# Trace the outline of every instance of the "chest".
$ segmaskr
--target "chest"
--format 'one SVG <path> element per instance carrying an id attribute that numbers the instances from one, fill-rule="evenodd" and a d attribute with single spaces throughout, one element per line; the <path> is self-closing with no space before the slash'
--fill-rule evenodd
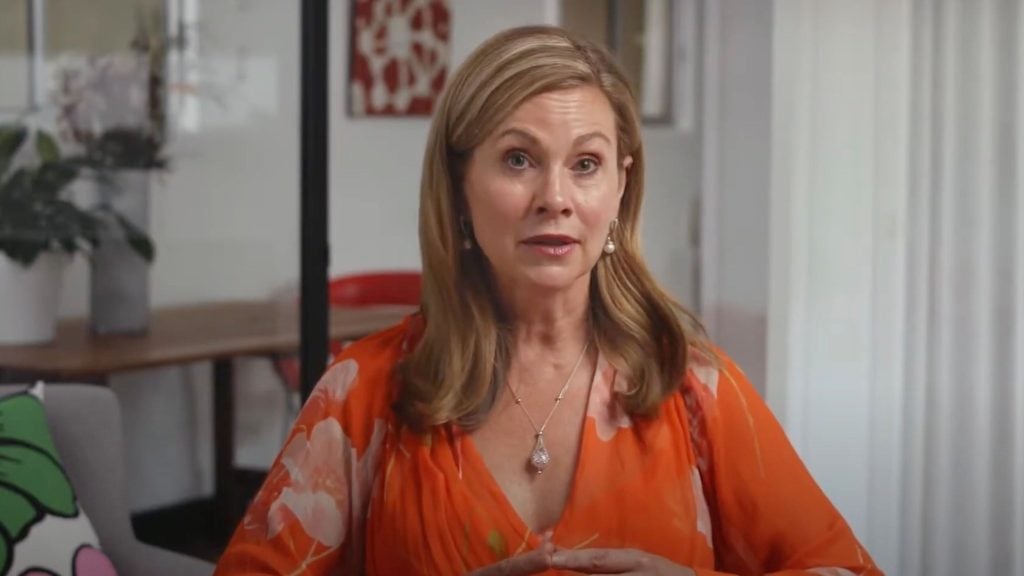
<path id="1" fill-rule="evenodd" d="M 587 415 L 587 388 L 569 392 L 556 407 L 552 397 L 543 396 L 532 401 L 524 398 L 521 404 L 517 404 L 510 394 L 504 397 L 485 424 L 471 433 L 469 439 L 487 471 L 525 525 L 538 534 L 553 527 L 561 516 L 571 493 L 582 449 L 584 422 Z M 545 451 L 550 459 L 540 472 L 531 461 L 531 457 L 539 450 Z M 543 431 L 538 444 L 537 429 L 542 427 Z"/>
<path id="2" fill-rule="evenodd" d="M 541 533 L 552 528 L 554 544 L 564 547 L 638 548 L 689 566 L 713 566 L 710 523 L 692 455 L 686 450 L 681 421 L 666 422 L 661 433 L 643 432 L 621 420 L 603 418 L 598 408 L 579 401 L 561 405 L 549 425 L 551 438 L 547 440 L 552 462 L 542 475 L 531 472 L 526 463 L 534 441 L 529 424 L 516 423 L 515 411 L 502 409 L 483 427 L 471 433 L 438 432 L 427 438 L 405 436 L 386 450 L 378 476 L 367 527 L 368 574 L 419 573 L 463 573 L 539 546 Z"/>

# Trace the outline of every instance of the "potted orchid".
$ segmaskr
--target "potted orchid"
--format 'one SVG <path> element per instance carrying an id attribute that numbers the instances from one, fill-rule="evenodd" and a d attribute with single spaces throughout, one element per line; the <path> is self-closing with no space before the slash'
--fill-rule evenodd
<path id="1" fill-rule="evenodd" d="M 58 79 L 59 121 L 63 136 L 79 148 L 84 158 L 96 174 L 96 195 L 99 205 L 121 215 L 140 232 L 148 230 L 151 176 L 153 172 L 166 169 L 168 164 L 164 151 L 165 144 L 164 59 L 166 55 L 166 37 L 141 21 L 130 51 L 94 57 L 64 67 Z M 131 238 L 108 226 L 90 257 L 90 323 L 96 333 L 139 333 L 147 330 L 149 319 L 149 266 L 152 259 L 141 258 L 131 245 Z"/>
<path id="2" fill-rule="evenodd" d="M 18 125 L 0 125 L 0 297 L 0 344 L 23 344 L 45 342 L 53 338 L 64 269 L 76 253 L 90 253 L 96 249 L 105 233 L 115 233 L 126 239 L 130 248 L 138 257 L 148 261 L 153 258 L 153 246 L 147 235 L 117 211 L 105 206 L 81 207 L 70 198 L 70 186 L 92 170 L 85 157 L 63 155 L 55 139 L 47 132 Z"/>

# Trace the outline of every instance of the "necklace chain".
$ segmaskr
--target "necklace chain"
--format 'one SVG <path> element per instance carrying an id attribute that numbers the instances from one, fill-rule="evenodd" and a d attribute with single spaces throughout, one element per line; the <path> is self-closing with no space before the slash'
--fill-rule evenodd
<path id="1" fill-rule="evenodd" d="M 532 417 L 523 404 L 522 399 L 506 379 L 506 384 L 516 403 L 524 414 L 535 432 L 535 445 L 529 461 L 539 474 L 550 461 L 550 457 L 543 442 L 544 431 L 560 403 L 563 399 L 576 374 L 589 347 L 589 340 L 581 352 L 568 378 L 556 397 L 552 407 L 543 423 L 538 427 Z"/>

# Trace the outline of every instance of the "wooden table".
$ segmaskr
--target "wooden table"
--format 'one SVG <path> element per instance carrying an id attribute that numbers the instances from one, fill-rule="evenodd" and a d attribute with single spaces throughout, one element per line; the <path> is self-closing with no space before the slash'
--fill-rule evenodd
<path id="1" fill-rule="evenodd" d="M 15 373 L 65 381 L 105 381 L 114 373 L 204 361 L 213 362 L 215 498 L 224 527 L 230 529 L 233 522 L 234 424 L 233 359 L 242 356 L 262 356 L 295 352 L 299 346 L 298 305 L 286 302 L 241 301 L 200 304 L 153 310 L 148 333 L 136 336 L 98 336 L 91 333 L 85 318 L 61 321 L 54 341 L 45 345 L 0 346 L 0 368 Z M 329 329 L 331 339 L 340 340 L 356 339 L 395 324 L 416 309 L 409 306 L 376 306 L 365 308 L 332 308 Z"/>

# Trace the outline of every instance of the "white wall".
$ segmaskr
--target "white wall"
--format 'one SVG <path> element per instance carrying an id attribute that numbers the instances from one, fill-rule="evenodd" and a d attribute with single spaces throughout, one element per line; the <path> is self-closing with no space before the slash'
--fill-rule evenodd
<path id="1" fill-rule="evenodd" d="M 900 427 L 902 420 L 902 326 L 906 320 L 905 289 L 907 226 L 911 1 L 879 0 L 858 3 L 805 0 L 775 0 L 774 86 L 771 201 L 771 277 L 768 398 L 807 465 L 884 570 L 894 574 L 899 565 L 900 519 Z"/>
<path id="2" fill-rule="evenodd" d="M 907 82 L 907 2 L 887 0 L 860 2 L 805 0 L 742 1 L 706 3 L 706 30 L 709 35 L 705 91 L 704 177 L 706 225 L 702 239 L 702 303 L 713 337 L 736 358 L 765 395 L 813 475 L 885 569 L 897 565 L 899 479 L 892 461 L 901 402 L 898 394 L 899 364 L 888 329 L 902 321 L 897 277 L 877 272 L 897 269 L 901 256 L 901 191 L 906 175 L 898 170 L 907 132 L 897 121 Z"/>
<path id="3" fill-rule="evenodd" d="M 706 41 L 704 99 L 704 138 L 703 211 L 701 287 L 701 310 L 713 339 L 737 361 L 757 388 L 763 392 L 765 379 L 768 276 L 769 205 L 771 141 L 773 2 L 705 2 L 705 27 Z"/>
<path id="4" fill-rule="evenodd" d="M 200 87 L 226 100 L 223 107 L 209 97 L 191 105 L 196 130 L 179 133 L 172 146 L 173 169 L 154 183 L 152 225 L 158 253 L 152 276 L 154 305 L 210 300 L 263 298 L 296 284 L 299 272 L 298 188 L 299 178 L 299 5 L 277 0 L 205 0 L 200 3 L 199 65 L 206 80 Z M 348 1 L 336 0 L 331 5 L 332 66 L 330 239 L 332 275 L 371 268 L 418 267 L 417 204 L 420 164 L 428 126 L 427 119 L 351 119 L 346 111 Z M 124 406 L 132 505 L 137 511 L 166 505 L 212 492 L 210 367 L 197 365 L 115 376 L 112 383 Z M 692 304 L 694 255 L 689 243 L 689 210 L 699 186 L 699 133 L 669 126 L 647 129 L 649 187 L 644 215 L 646 255 L 656 275 L 683 301 Z M 283 394 L 266 360 L 241 361 L 236 368 L 237 463 L 266 467 L 282 442 Z M 557 20 L 557 0 L 452 0 L 452 59 L 456 66 L 474 46 L 498 30 L 522 24 L 552 22 Z M 84 314 L 87 309 L 87 268 L 81 259 L 71 268 L 61 309 L 63 315 Z"/>

